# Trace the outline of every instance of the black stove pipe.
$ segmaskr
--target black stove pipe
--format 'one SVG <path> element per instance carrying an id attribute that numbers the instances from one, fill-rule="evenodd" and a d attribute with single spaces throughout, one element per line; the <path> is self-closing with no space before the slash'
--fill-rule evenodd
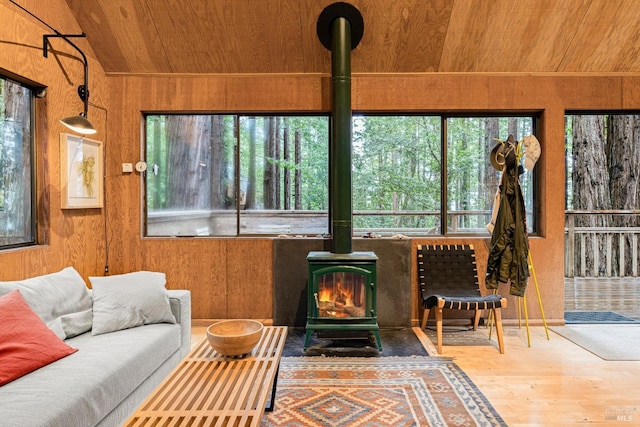
<path id="1" fill-rule="evenodd" d="M 323 10 L 318 20 L 317 33 L 323 45 L 331 51 L 332 77 L 332 101 L 331 132 L 329 152 L 329 178 L 331 233 L 331 252 L 341 254 L 352 253 L 352 121 L 351 98 L 351 50 L 357 46 L 362 37 L 364 26 L 362 16 L 356 8 L 346 3 L 334 3 Z"/>

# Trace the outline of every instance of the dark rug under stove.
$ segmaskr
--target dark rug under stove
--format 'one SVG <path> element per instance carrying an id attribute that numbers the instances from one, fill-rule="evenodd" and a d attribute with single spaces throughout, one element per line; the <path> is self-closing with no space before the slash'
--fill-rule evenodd
<path id="1" fill-rule="evenodd" d="M 602 323 L 639 323 L 637 321 L 612 311 L 565 311 L 565 320 L 566 324 L 579 324 Z"/>
<path id="2" fill-rule="evenodd" d="M 417 337 L 412 328 L 382 328 L 379 332 L 381 340 L 382 352 L 378 351 L 374 337 L 369 333 L 359 333 L 355 336 L 333 337 L 329 335 L 338 335 L 331 332 L 318 331 L 313 333 L 307 351 L 304 351 L 305 333 L 304 328 L 290 327 L 282 356 L 307 356 L 360 357 L 405 356 L 428 356 L 427 352 Z"/>

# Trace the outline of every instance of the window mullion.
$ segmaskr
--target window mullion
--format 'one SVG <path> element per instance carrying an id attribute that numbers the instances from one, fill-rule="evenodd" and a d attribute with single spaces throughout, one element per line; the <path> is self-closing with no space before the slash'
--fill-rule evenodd
<path id="1" fill-rule="evenodd" d="M 440 214 L 441 218 L 440 223 L 440 232 L 443 236 L 447 234 L 447 225 L 448 221 L 447 212 L 447 190 L 448 186 L 447 177 L 447 116 L 441 116 L 441 135 L 440 139 L 441 145 L 441 177 L 440 198 L 441 202 L 440 207 Z"/>

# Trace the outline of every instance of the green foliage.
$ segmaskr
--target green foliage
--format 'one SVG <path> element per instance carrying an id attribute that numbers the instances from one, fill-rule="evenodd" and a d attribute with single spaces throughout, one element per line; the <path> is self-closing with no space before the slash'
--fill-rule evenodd
<path id="1" fill-rule="evenodd" d="M 438 117 L 420 116 L 360 116 L 353 119 L 353 203 L 355 211 L 389 211 L 399 215 L 381 216 L 369 215 L 355 218 L 356 228 L 410 228 L 423 227 L 424 217 L 405 214 L 409 211 L 429 211 L 438 209 L 440 196 L 440 121 Z"/>
<path id="2" fill-rule="evenodd" d="M 166 198 L 167 194 L 166 179 L 166 173 L 168 161 L 168 153 L 166 129 L 166 116 L 146 116 L 146 161 L 148 165 L 146 184 L 146 197 L 147 209 L 152 210 L 159 210 L 166 207 Z"/>
<path id="3" fill-rule="evenodd" d="M 443 187 L 442 171 L 444 155 L 442 149 L 442 129 L 446 119 L 447 209 L 462 218 L 456 227 L 483 228 L 490 213 L 499 175 L 489 164 L 488 154 L 496 143 L 493 138 L 507 139 L 509 130 L 521 138 L 532 132 L 532 118 L 502 118 L 422 116 L 386 116 L 368 115 L 353 117 L 352 154 L 352 195 L 354 214 L 354 228 L 381 229 L 419 229 L 439 232 Z M 226 158 L 226 168 L 223 179 L 228 183 L 222 186 L 242 195 L 250 192 L 254 202 L 248 209 L 264 209 L 267 198 L 279 198 L 277 206 L 284 206 L 284 185 L 290 185 L 290 197 L 295 198 L 294 175 L 299 172 L 301 189 L 301 210 L 326 211 L 329 203 L 328 186 L 329 118 L 325 116 L 230 116 L 224 116 L 222 155 Z M 166 204 L 166 179 L 162 175 L 169 162 L 165 124 L 165 116 L 147 116 L 147 159 L 150 165 L 159 164 L 159 175 L 147 180 L 147 204 L 154 209 L 171 209 Z M 238 150 L 240 188 L 236 190 L 235 151 Z M 284 158 L 284 128 L 288 129 L 289 159 Z M 296 134 L 300 142 L 300 163 L 295 161 L 295 146 Z M 498 135 L 490 135 L 488 120 L 497 124 Z M 270 146 L 275 140 L 277 154 L 270 154 Z M 284 183 L 284 171 L 289 171 L 290 182 Z M 280 187 L 266 185 L 276 179 Z M 236 119 L 239 124 L 238 132 L 233 131 Z"/>
<path id="4" fill-rule="evenodd" d="M 269 165 L 274 164 L 282 171 L 289 169 L 292 174 L 297 170 L 301 172 L 301 183 L 302 209 L 309 210 L 326 210 L 328 201 L 328 187 L 327 183 L 328 169 L 328 117 L 309 116 L 287 117 L 283 118 L 289 126 L 290 157 L 289 161 L 282 160 L 282 153 L 279 161 L 265 154 L 265 146 L 268 136 L 265 130 L 267 126 L 265 117 L 240 116 L 240 176 L 241 186 L 248 186 L 249 171 L 253 160 L 256 173 L 255 181 L 256 197 L 259 207 L 264 199 L 262 183 L 265 175 L 265 168 Z M 300 134 L 301 164 L 295 164 L 295 155 L 294 144 L 296 131 Z M 250 149 L 253 144 L 255 151 L 255 157 L 252 161 L 250 154 Z M 255 135 L 250 131 L 252 120 L 255 127 Z M 282 126 L 281 126 L 279 138 L 282 139 Z M 291 188 L 291 195 L 295 190 Z M 293 180 L 289 185 L 293 186 Z M 283 188 L 280 196 L 284 193 Z"/>

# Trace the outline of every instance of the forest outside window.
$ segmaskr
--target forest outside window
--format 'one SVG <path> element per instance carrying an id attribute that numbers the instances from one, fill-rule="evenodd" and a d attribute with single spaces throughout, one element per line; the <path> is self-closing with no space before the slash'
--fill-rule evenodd
<path id="1" fill-rule="evenodd" d="M 447 182 L 447 234 L 461 233 L 480 234 L 486 232 L 485 227 L 490 222 L 496 193 L 500 184 L 501 172 L 493 168 L 490 162 L 490 153 L 498 142 L 495 138 L 506 141 L 509 135 L 513 135 L 515 141 L 522 141 L 525 136 L 534 134 L 534 118 L 530 116 L 511 116 L 509 117 L 450 117 L 446 118 Z M 535 225 L 533 172 L 521 167 L 520 182 L 525 207 L 527 231 L 532 234 L 535 230 Z"/>
<path id="2" fill-rule="evenodd" d="M 329 190 L 328 185 L 329 116 L 189 115 L 146 115 L 146 236 L 324 235 L 328 233 Z M 519 139 L 533 132 L 533 117 L 447 117 L 435 115 L 355 115 L 353 119 L 352 184 L 354 236 L 369 234 L 391 235 L 398 234 L 413 235 L 462 233 L 488 234 L 485 225 L 489 222 L 500 174 L 490 166 L 489 153 L 496 143 L 493 138 L 507 139 L 509 132 Z M 533 224 L 533 196 L 531 172 L 526 171 L 521 178 L 527 208 L 529 232 Z"/>
<path id="3" fill-rule="evenodd" d="M 35 244 L 35 194 L 34 175 L 33 120 L 34 113 L 33 104 L 33 90 L 13 80 L 0 76 L 0 249 L 29 245 Z"/>
<path id="4" fill-rule="evenodd" d="M 214 236 L 299 234 L 312 235 L 327 233 L 328 187 L 327 179 L 328 153 L 328 117 L 204 115 L 148 115 L 146 119 L 146 154 L 148 166 L 146 177 L 146 236 Z"/>
<path id="5" fill-rule="evenodd" d="M 566 202 L 567 258 L 565 265 L 567 277 L 584 276 L 588 277 L 639 276 L 640 198 L 640 175 L 637 170 L 640 159 L 640 114 L 636 112 L 579 112 L 568 112 L 565 117 L 566 179 Z"/>

